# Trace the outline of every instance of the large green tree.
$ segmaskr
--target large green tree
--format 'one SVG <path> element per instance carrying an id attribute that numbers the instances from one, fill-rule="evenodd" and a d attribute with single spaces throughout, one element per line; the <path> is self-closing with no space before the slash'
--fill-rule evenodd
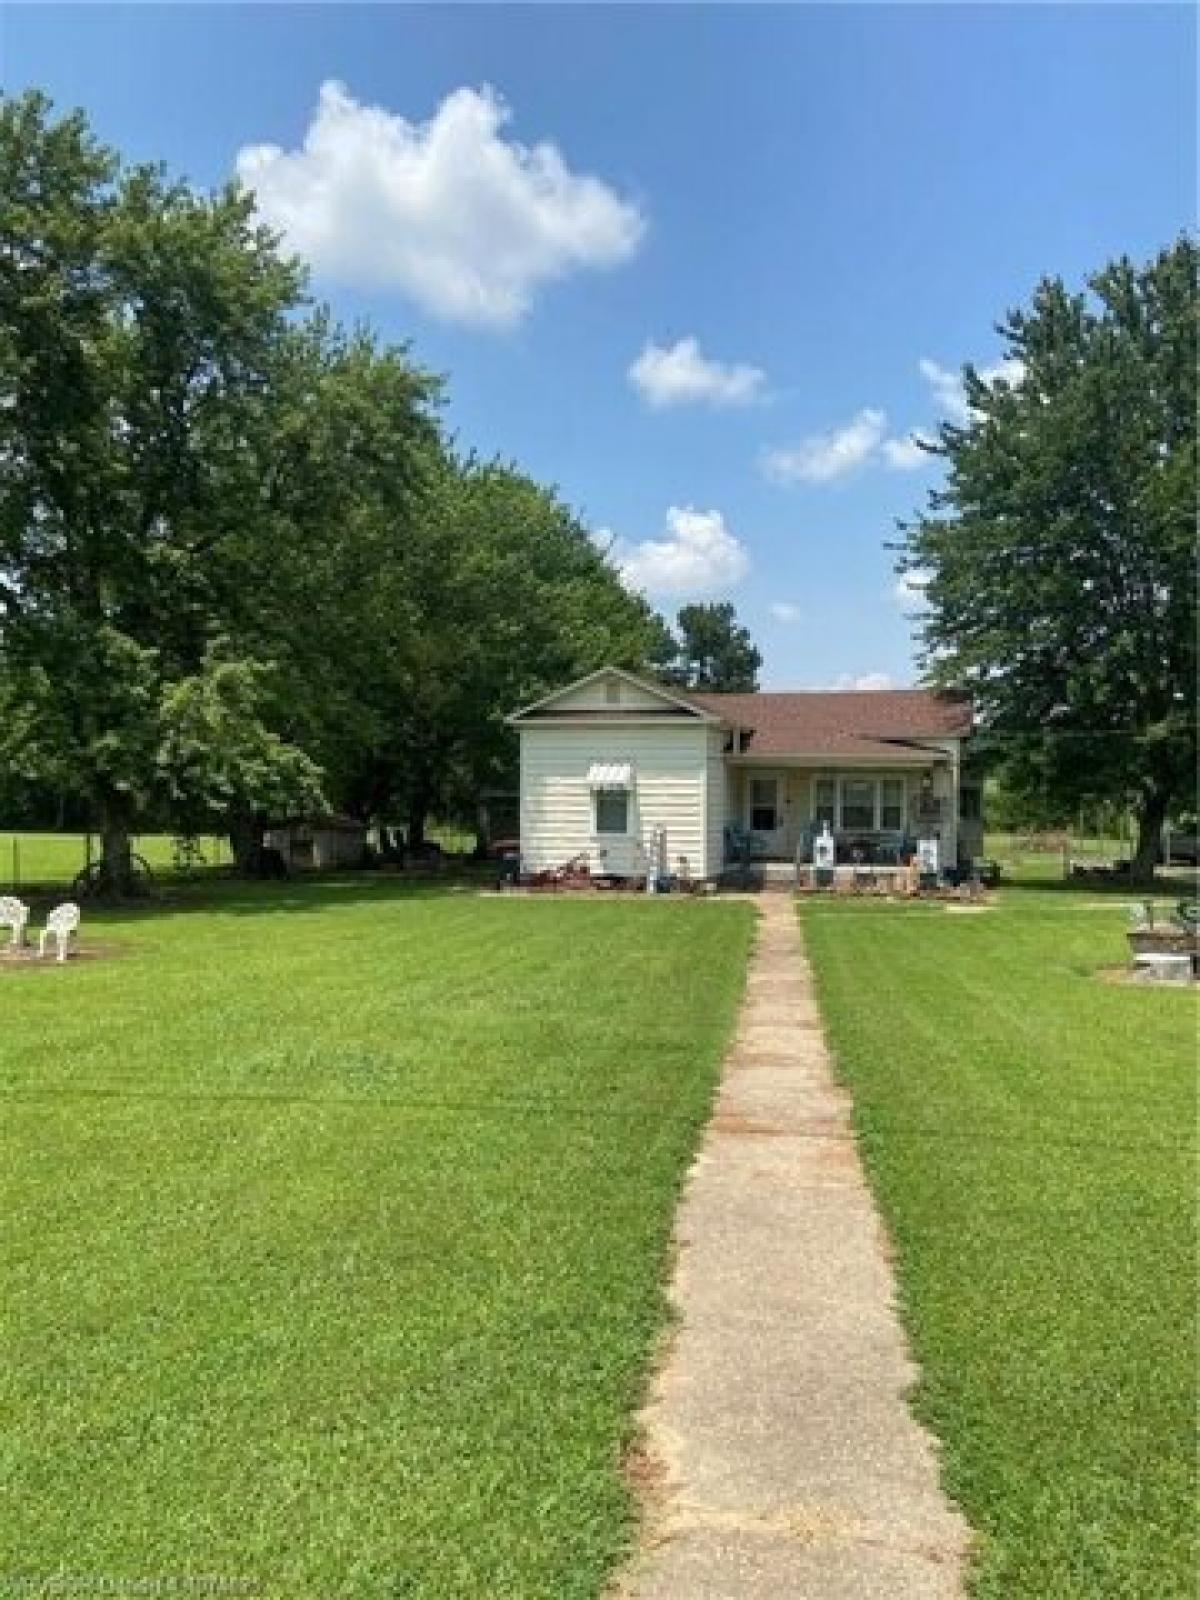
<path id="1" fill-rule="evenodd" d="M 946 478 L 918 519 L 902 525 L 901 568 L 923 587 L 925 609 L 920 623 L 924 663 L 933 682 L 969 691 L 1014 783 L 1040 795 L 1049 812 L 1099 800 L 1128 803 L 1139 820 L 1135 875 L 1151 875 L 1164 820 L 1173 809 L 1194 806 L 1196 771 L 1196 648 L 1197 248 L 1183 238 L 1142 266 L 1121 258 L 1093 276 L 1083 292 L 1071 292 L 1058 278 L 1042 282 L 1027 309 L 1014 310 L 1000 324 L 1011 376 L 988 382 L 969 366 L 963 372 L 969 420 L 942 424 L 935 448 L 946 462 Z"/>
<path id="2" fill-rule="evenodd" d="M 239 575 L 227 602 L 228 628 L 245 654 L 274 662 L 272 725 L 319 761 L 329 802 L 369 818 L 387 809 L 411 753 L 396 744 L 409 702 L 423 685 L 428 633 L 446 630 L 435 599 L 442 576 L 430 515 L 446 458 L 433 409 L 440 387 L 398 348 L 380 348 L 365 329 L 348 335 L 318 315 L 291 330 L 277 362 L 272 422 L 260 450 L 271 536 L 268 550 L 254 525 L 226 551 L 226 561 Z M 233 836 L 237 854 L 251 854 L 266 814 L 258 809 L 238 814 Z"/>
<path id="3" fill-rule="evenodd" d="M 128 168 L 93 140 L 80 116 L 56 120 L 39 95 L 0 102 L 0 760 L 20 788 L 75 799 L 101 826 L 109 885 L 128 884 L 130 830 L 165 816 L 179 827 L 228 826 L 239 860 L 251 861 L 269 813 L 327 802 L 371 818 L 406 814 L 415 839 L 432 811 L 469 816 L 480 789 L 513 784 L 514 742 L 503 718 L 514 706 L 607 661 L 638 669 L 654 657 L 663 630 L 556 493 L 511 466 L 458 458 L 437 426 L 440 383 L 365 330 L 346 333 L 305 302 L 302 274 L 255 223 L 251 198 L 233 188 L 205 197 L 152 168 Z"/>
<path id="4" fill-rule="evenodd" d="M 266 549 L 271 529 L 260 445 L 269 432 L 274 362 L 301 294 L 301 278 L 254 222 L 249 199 L 232 188 L 206 197 L 151 167 L 128 168 L 93 139 L 79 114 L 55 121 L 43 96 L 0 100 L 0 697 L 0 758 L 14 770 L 84 798 L 101 826 L 106 879 L 118 891 L 129 883 L 129 831 L 164 792 L 164 758 L 181 683 L 203 671 L 215 634 L 224 633 L 233 567 L 223 557 L 258 532 Z M 257 761 L 276 753 L 282 764 L 267 788 L 278 795 L 280 777 L 299 770 L 292 751 L 265 738 L 257 742 Z M 257 701 L 242 697 L 242 715 L 252 717 Z"/>
<path id="5" fill-rule="evenodd" d="M 730 602 L 689 604 L 678 610 L 675 631 L 663 623 L 657 655 L 659 673 L 666 681 L 685 688 L 714 691 L 748 692 L 757 690 L 762 657 L 746 628 L 737 621 L 734 606 Z"/>
<path id="6" fill-rule="evenodd" d="M 515 742 L 504 717 L 518 706 L 602 664 L 644 667 L 656 636 L 655 619 L 643 600 L 628 592 L 579 519 L 556 493 L 510 465 L 446 454 L 422 502 L 421 527 L 397 576 L 413 604 L 410 632 L 375 685 L 386 735 L 379 745 L 362 749 L 367 792 L 379 803 L 385 794 L 404 812 L 411 841 L 419 841 L 431 812 L 470 817 L 481 790 L 515 786 Z"/>

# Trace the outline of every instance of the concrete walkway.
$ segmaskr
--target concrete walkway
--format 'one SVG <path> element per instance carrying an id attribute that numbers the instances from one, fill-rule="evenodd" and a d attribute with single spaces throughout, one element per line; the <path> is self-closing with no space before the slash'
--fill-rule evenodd
<path id="1" fill-rule="evenodd" d="M 641 1551 L 616 1586 L 616 1594 L 634 1600 L 944 1600 L 961 1595 L 969 1531 L 939 1489 L 934 1443 L 911 1416 L 904 1398 L 915 1376 L 895 1312 L 886 1241 L 852 1141 L 847 1096 L 834 1084 L 791 896 L 762 895 L 758 936 L 737 1038 L 727 1060 L 718 1108 L 690 1179 L 676 1231 L 681 1251 L 673 1291 L 681 1319 L 644 1415 L 646 1523 Z"/>

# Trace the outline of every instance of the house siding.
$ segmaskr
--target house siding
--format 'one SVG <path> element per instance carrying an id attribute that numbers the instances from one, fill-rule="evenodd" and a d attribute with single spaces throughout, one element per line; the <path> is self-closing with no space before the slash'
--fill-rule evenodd
<path id="1" fill-rule="evenodd" d="M 593 679 L 554 696 L 552 706 L 545 708 L 556 716 L 582 711 L 591 712 L 599 711 L 612 712 L 645 711 L 662 714 L 667 707 L 662 696 L 616 673 Z M 615 700 L 609 698 L 609 694 L 615 694 Z"/>
<path id="2" fill-rule="evenodd" d="M 719 870 L 719 857 L 711 856 L 710 730 L 705 724 L 627 726 L 600 724 L 584 727 L 527 725 L 520 728 L 522 858 L 527 871 L 545 870 L 586 852 L 592 870 L 628 874 L 644 870 L 640 846 L 656 827 L 665 829 L 669 871 L 676 871 L 683 855 L 693 876 L 707 876 Z M 592 795 L 587 782 L 588 768 L 599 762 L 631 762 L 635 773 L 628 837 L 595 835 Z"/>
<path id="3" fill-rule="evenodd" d="M 728 815 L 728 772 L 725 757 L 725 745 L 728 735 L 722 729 L 709 729 L 707 735 L 705 835 L 706 839 L 706 862 L 701 876 L 717 876 L 724 866 L 724 831 Z"/>

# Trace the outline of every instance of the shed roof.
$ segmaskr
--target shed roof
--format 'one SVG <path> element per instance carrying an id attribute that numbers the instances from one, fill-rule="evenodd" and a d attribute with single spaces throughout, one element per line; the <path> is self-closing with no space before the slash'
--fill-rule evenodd
<path id="1" fill-rule="evenodd" d="M 266 824 L 264 832 L 274 832 L 297 830 L 336 832 L 366 832 L 367 824 L 363 821 L 338 812 L 325 815 L 314 814 L 298 815 L 272 820 Z"/>

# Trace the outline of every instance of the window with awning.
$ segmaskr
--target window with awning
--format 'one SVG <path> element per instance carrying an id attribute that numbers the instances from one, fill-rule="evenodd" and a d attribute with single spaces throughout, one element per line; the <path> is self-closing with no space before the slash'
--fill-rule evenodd
<path id="1" fill-rule="evenodd" d="M 599 791 L 627 791 L 633 787 L 633 771 L 631 763 L 593 763 L 588 770 L 587 780 L 589 788 Z"/>
<path id="2" fill-rule="evenodd" d="M 587 781 L 592 794 L 593 818 L 593 832 L 598 835 L 627 835 L 630 831 L 631 808 L 630 803 L 634 780 L 633 765 L 628 762 L 596 762 L 588 768 Z"/>

